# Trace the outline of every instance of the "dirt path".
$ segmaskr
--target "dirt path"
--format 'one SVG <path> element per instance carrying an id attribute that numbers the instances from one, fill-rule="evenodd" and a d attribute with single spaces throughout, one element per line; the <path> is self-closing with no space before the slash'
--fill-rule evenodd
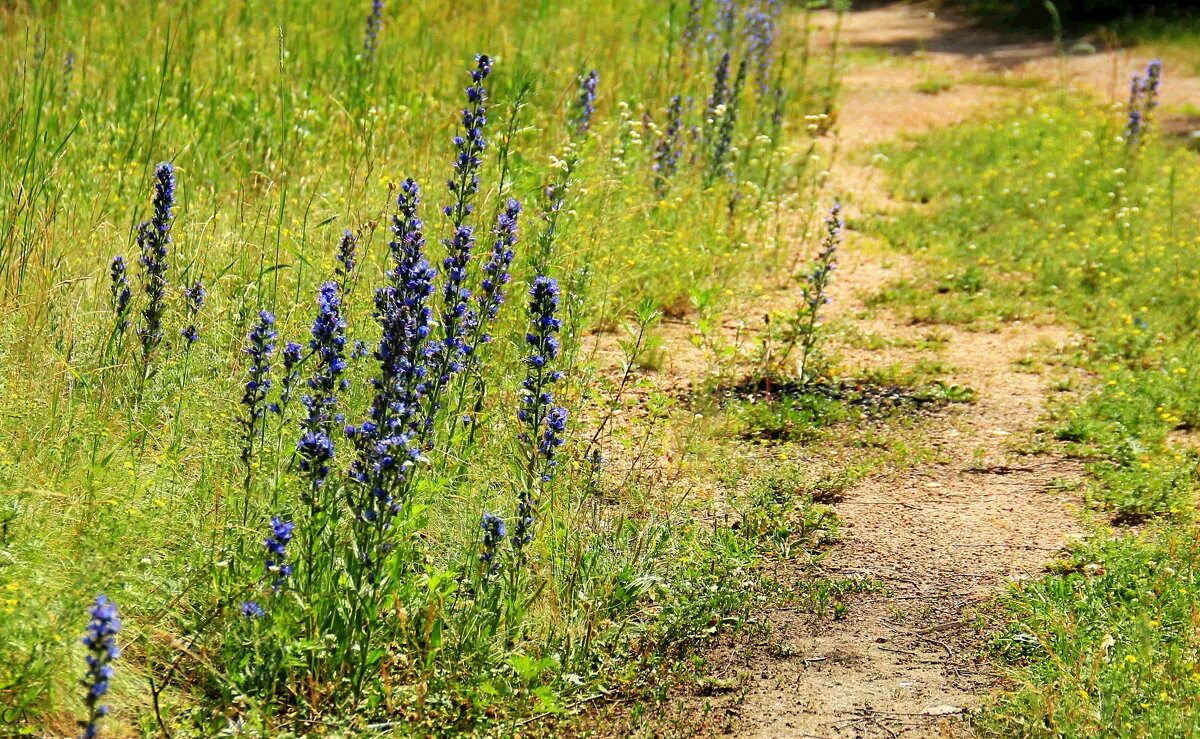
<path id="1" fill-rule="evenodd" d="M 952 381 L 975 389 L 978 402 L 954 413 L 927 432 L 941 463 L 868 480 L 850 489 L 837 507 L 844 536 L 825 561 L 825 575 L 870 578 L 886 586 L 883 592 L 855 597 L 844 621 L 817 620 L 795 609 L 766 613 L 770 636 L 761 644 L 732 643 L 711 656 L 715 678 L 740 689 L 705 701 L 724 716 L 710 723 L 746 737 L 861 736 L 943 736 L 969 733 L 969 714 L 996 688 L 999 678 L 979 656 L 981 629 L 976 610 L 1008 582 L 1037 575 L 1070 538 L 1082 536 L 1071 495 L 1053 492 L 1060 481 L 1079 478 L 1081 467 L 1054 454 L 1018 455 L 1013 448 L 1036 428 L 1048 390 L 1049 377 L 1022 369 L 1018 362 L 1074 340 L 1059 324 L 1014 324 L 993 333 L 974 333 L 942 326 L 948 339 L 942 359 L 954 368 Z M 994 74 L 1059 76 L 1062 72 L 1050 44 L 1006 44 L 999 37 L 934 16 L 922 7 L 890 6 L 851 14 L 844 28 L 848 49 L 882 48 L 902 56 L 893 63 L 856 66 L 845 79 L 838 134 L 842 148 L 855 152 L 898 135 L 956 123 L 1000 101 L 1029 94 L 1023 85 L 956 84 L 934 96 L 916 91 L 923 80 L 951 73 L 957 80 Z M 845 245 L 837 312 L 859 311 L 858 297 L 912 267 L 902 257 L 889 256 L 883 268 L 862 235 L 850 232 Z M 831 189 L 848 192 L 860 215 L 893 207 L 875 185 L 879 176 L 870 167 L 838 164 Z M 1113 65 L 1114 54 L 1067 61 L 1065 73 L 1094 88 Z M 872 317 L 867 330 L 887 336 L 912 331 L 887 314 Z M 859 350 L 848 359 L 868 364 L 879 359 Z M 902 57 L 919 51 L 920 62 Z"/>
<path id="2" fill-rule="evenodd" d="M 1038 576 L 1071 539 L 1081 537 L 1077 496 L 1068 492 L 1083 473 L 1079 465 L 1052 452 L 1020 453 L 1039 422 L 1053 374 L 1029 368 L 1078 340 L 1049 318 L 1036 323 L 1008 323 L 992 334 L 939 325 L 946 342 L 938 358 L 952 368 L 949 381 L 975 389 L 978 401 L 950 412 L 915 432 L 936 449 L 939 462 L 870 478 L 848 490 L 836 507 L 843 524 L 842 537 L 816 574 L 807 563 L 795 563 L 780 579 L 795 582 L 815 576 L 868 578 L 885 586 L 878 592 L 853 596 L 846 619 L 818 621 L 800 609 L 779 609 L 760 615 L 769 627 L 765 636 L 732 638 L 709 656 L 710 683 L 722 688 L 683 698 L 661 735 L 676 735 L 681 724 L 698 733 L 751 737 L 948 736 L 971 734 L 971 714 L 1000 686 L 1000 677 L 980 655 L 985 632 L 980 609 L 1010 582 Z M 843 39 L 854 60 L 845 78 L 836 131 L 838 156 L 827 192 L 846 201 L 851 222 L 900 207 L 881 190 L 883 175 L 865 162 L 873 146 L 905 135 L 952 124 L 1062 83 L 1083 85 L 1103 98 L 1122 99 L 1129 76 L 1149 59 L 1147 50 L 1103 52 L 1060 59 L 1051 43 L 1021 43 L 930 12 L 930 6 L 894 4 L 851 13 L 846 19 Z M 833 287 L 832 318 L 847 318 L 860 330 L 886 338 L 910 338 L 918 331 L 887 311 L 865 310 L 863 298 L 897 277 L 918 271 L 917 265 L 849 229 Z M 705 371 L 706 359 L 687 342 L 691 330 L 686 322 L 663 331 L 668 356 L 683 358 L 659 373 L 658 386 L 687 384 Z M 843 370 L 930 358 L 927 350 L 891 347 L 883 350 L 842 348 Z M 1200 79 L 1174 79 L 1164 92 L 1164 105 L 1200 98 Z M 795 296 L 765 295 L 746 313 L 760 316 L 763 307 Z M 934 95 L 918 91 L 939 78 L 950 83 Z M 828 32 L 833 17 L 823 16 L 818 23 Z"/>

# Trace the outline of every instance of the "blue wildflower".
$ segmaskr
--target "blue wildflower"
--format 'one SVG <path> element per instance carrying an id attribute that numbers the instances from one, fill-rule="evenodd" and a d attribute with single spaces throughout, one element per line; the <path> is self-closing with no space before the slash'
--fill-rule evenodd
<path id="1" fill-rule="evenodd" d="M 196 280 L 191 287 L 185 289 L 185 302 L 188 325 L 181 333 L 187 344 L 191 344 L 198 340 L 199 336 L 196 322 L 206 298 L 206 290 L 202 280 Z"/>
<path id="2" fill-rule="evenodd" d="M 348 388 L 350 382 L 342 376 L 347 366 L 345 355 L 345 321 L 341 315 L 341 303 L 336 282 L 324 282 L 318 290 L 318 311 L 311 330 L 309 345 L 315 364 L 307 383 L 310 392 L 300 399 L 308 411 L 304 425 L 305 431 L 322 431 L 326 437 L 331 437 L 333 424 L 336 419 L 337 393 Z"/>
<path id="3" fill-rule="evenodd" d="M 479 338 L 480 343 L 488 343 L 492 339 L 483 328 L 487 322 L 495 319 L 505 297 L 504 287 L 510 280 L 509 269 L 514 258 L 514 247 L 518 239 L 518 221 L 522 208 L 520 202 L 510 197 L 504 210 L 498 214 L 496 225 L 493 232 L 496 237 L 488 260 L 482 268 L 483 276 L 480 293 L 478 300 L 481 332 Z"/>
<path id="4" fill-rule="evenodd" d="M 551 387 L 562 378 L 562 373 L 552 368 L 560 348 L 557 335 L 561 328 L 561 320 L 555 316 L 559 306 L 560 290 L 556 280 L 540 275 L 535 278 L 530 290 L 529 310 L 531 329 L 525 337 L 531 352 L 525 359 L 527 374 L 523 382 L 518 415 L 522 428 L 517 437 L 525 446 L 526 470 L 530 483 L 518 502 L 518 519 L 513 538 L 514 545 L 522 547 L 531 540 L 533 519 L 537 504 L 536 489 L 542 484 L 551 480 L 555 463 L 555 451 L 562 443 L 567 421 L 566 410 L 555 405 Z"/>
<path id="5" fill-rule="evenodd" d="M 245 600 L 241 605 L 241 612 L 244 617 L 252 619 L 262 618 L 265 614 L 264 609 L 256 601 L 250 600 Z"/>
<path id="6" fill-rule="evenodd" d="M 748 60 L 744 58 L 739 63 L 736 79 L 731 89 L 726 92 L 722 89 L 721 94 L 723 101 L 714 111 L 713 115 L 718 117 L 707 120 L 706 141 L 709 157 L 705 173 L 705 185 L 711 185 L 721 174 L 727 174 L 727 162 L 733 143 L 733 135 L 737 126 L 739 100 L 747 76 Z M 714 95 L 710 101 L 718 99 L 718 90 L 714 87 Z M 728 54 L 723 57 L 727 73 Z"/>
<path id="7" fill-rule="evenodd" d="M 597 93 L 598 79 L 598 71 L 593 69 L 585 75 L 580 75 L 577 81 L 578 85 L 578 93 L 573 105 L 572 120 L 575 135 L 580 136 L 586 134 L 590 127 L 591 120 L 595 111 L 595 101 Z"/>
<path id="8" fill-rule="evenodd" d="M 479 189 L 478 171 L 482 163 L 481 156 L 487 144 L 483 134 L 487 122 L 486 111 L 487 91 L 483 83 L 492 70 L 492 63 L 488 55 L 476 54 L 476 68 L 470 71 L 471 84 L 466 88 L 467 106 L 463 109 L 461 118 L 462 132 L 453 139 L 457 153 L 454 164 L 454 175 L 447 185 L 457 201 L 443 210 L 456 228 L 462 224 L 470 213 L 470 201 Z"/>
<path id="9" fill-rule="evenodd" d="M 292 539 L 295 526 L 294 522 L 281 520 L 279 516 L 274 516 L 271 522 L 272 534 L 265 539 L 264 543 L 267 553 L 264 563 L 268 572 L 274 573 L 273 585 L 273 592 L 278 592 L 292 573 L 293 569 L 286 559 L 286 548 Z"/>
<path id="10" fill-rule="evenodd" d="M 74 71 L 76 59 L 75 55 L 73 51 L 67 51 L 64 56 L 62 84 L 62 95 L 64 104 L 71 95 L 71 83 Z"/>
<path id="11" fill-rule="evenodd" d="M 112 664 L 120 655 L 120 650 L 116 642 L 116 636 L 121 628 L 121 623 L 114 603 L 101 593 L 89 610 L 91 619 L 82 642 L 88 650 L 86 658 L 88 669 L 81 683 L 87 690 L 84 701 L 88 709 L 88 719 L 81 723 L 83 739 L 92 739 L 98 735 L 98 721 L 108 713 L 108 706 L 99 702 L 108 691 L 113 672 Z"/>
<path id="12" fill-rule="evenodd" d="M 338 392 L 347 389 L 349 381 L 341 377 L 347 366 L 345 355 L 345 322 L 341 315 L 336 282 L 326 282 L 321 285 L 318 292 L 318 311 L 312 327 L 309 345 L 315 365 L 307 383 L 309 392 L 300 399 L 307 412 L 301 424 L 303 433 L 297 444 L 300 470 L 309 477 L 309 488 L 304 494 L 305 501 L 311 505 L 317 505 L 315 493 L 322 488 L 329 473 L 329 464 L 334 456 L 333 423 L 341 419 L 337 412 Z"/>
<path id="13" fill-rule="evenodd" d="M 736 27 L 738 0 L 717 0 L 717 12 L 714 24 L 714 32 L 710 37 L 711 42 L 721 41 L 727 49 L 733 45 Z"/>
<path id="14" fill-rule="evenodd" d="M 564 438 L 568 416 L 566 409 L 560 406 L 553 406 L 546 415 L 546 422 L 539 447 L 539 451 L 543 458 L 547 469 L 542 474 L 542 482 L 549 482 L 552 476 L 550 471 L 556 464 L 556 449 L 565 442 Z"/>
<path id="15" fill-rule="evenodd" d="M 481 528 L 483 532 L 483 550 L 479 559 L 487 566 L 488 574 L 494 575 L 498 572 L 500 564 L 497 554 L 499 547 L 506 535 L 505 521 L 500 517 L 491 513 L 485 512 L 481 520 Z"/>
<path id="16" fill-rule="evenodd" d="M 1130 99 L 1128 106 L 1128 118 L 1125 131 L 1126 142 L 1131 146 L 1136 146 L 1149 127 L 1151 114 L 1158 104 L 1157 98 L 1162 76 L 1162 61 L 1154 60 L 1147 65 L 1144 76 L 1134 75 L 1131 80 Z"/>
<path id="17" fill-rule="evenodd" d="M 425 241 L 422 222 L 418 215 L 421 188 L 410 177 L 402 183 L 397 201 L 398 213 L 393 217 L 391 250 L 394 266 L 388 273 L 390 287 L 376 294 L 376 318 L 384 330 L 376 357 L 380 362 L 382 375 L 393 378 L 395 386 L 388 391 L 393 394 L 378 401 L 396 404 L 394 421 L 415 431 L 420 424 L 416 420 L 421 397 L 425 394 L 429 363 L 436 357 L 438 344 L 427 341 L 431 334 L 433 310 L 428 303 L 434 292 L 435 271 L 430 265 L 424 253 Z M 432 412 L 424 418 L 423 432 L 432 427 Z"/>
<path id="18" fill-rule="evenodd" d="M 297 443 L 297 451 L 299 458 L 298 468 L 310 478 L 311 491 L 306 491 L 305 498 L 307 502 L 313 503 L 312 493 L 321 488 L 330 471 L 329 464 L 334 455 L 334 444 L 331 438 L 321 430 L 305 432 Z"/>
<path id="19" fill-rule="evenodd" d="M 694 48 L 699 36 L 702 19 L 703 0 L 689 0 L 687 12 L 681 37 L 682 45 L 685 53 L 690 53 Z"/>
<path id="20" fill-rule="evenodd" d="M 655 147 L 652 167 L 655 174 L 655 187 L 660 196 L 665 193 L 669 182 L 675 174 L 681 154 L 682 110 L 683 102 L 681 96 L 677 95 L 672 97 L 667 109 L 667 117 L 665 126 Z"/>
<path id="21" fill-rule="evenodd" d="M 729 92 L 729 72 L 731 61 L 731 54 L 727 50 L 719 60 L 714 72 L 713 88 L 706 105 L 704 116 L 704 122 L 707 127 L 716 124 L 716 114 L 721 107 L 727 103 Z"/>
<path id="22" fill-rule="evenodd" d="M 110 290 L 111 304 L 115 319 L 115 333 L 122 337 L 129 327 L 129 313 L 132 294 L 128 283 L 126 262 L 123 256 L 119 255 L 112 258 L 110 266 Z"/>
<path id="23" fill-rule="evenodd" d="M 448 255 L 443 259 L 444 277 L 439 318 L 442 330 L 439 340 L 430 342 L 427 351 L 432 369 L 432 386 L 426 394 L 426 427 L 421 433 L 428 433 L 440 403 L 440 394 L 452 375 L 463 370 L 465 360 L 474 350 L 466 335 L 476 324 L 477 316 L 470 307 L 471 291 L 467 288 L 468 268 L 475 242 L 474 229 L 465 222 L 474 209 L 472 203 L 479 189 L 479 170 L 486 141 L 483 135 L 487 120 L 486 109 L 487 91 L 483 83 L 492 70 L 492 62 L 487 55 L 476 55 L 476 66 L 470 73 L 471 83 L 466 89 L 467 105 L 462 111 L 462 132 L 453 141 L 457 152 L 453 168 L 453 178 L 447 183 L 455 202 L 442 208 L 451 223 L 451 236 L 442 240 Z"/>
<path id="24" fill-rule="evenodd" d="M 144 360 L 156 348 L 163 336 L 162 322 L 165 311 L 165 299 L 167 288 L 168 261 L 176 186 L 173 166 L 169 162 L 160 164 L 156 169 L 153 204 L 154 213 L 151 220 L 140 224 L 136 238 L 141 254 L 139 261 L 142 269 L 141 280 L 147 303 L 142 311 L 143 323 L 138 332 L 142 342 Z"/>
<path id="25" fill-rule="evenodd" d="M 371 11 L 366 20 L 366 29 L 364 39 L 364 57 L 369 62 L 373 61 L 378 45 L 378 37 L 382 27 L 382 16 L 384 8 L 383 0 L 373 0 Z"/>
<path id="26" fill-rule="evenodd" d="M 338 250 L 334 257 L 337 262 L 336 271 L 340 287 L 343 293 L 350 293 L 357 263 L 357 252 L 359 240 L 358 236 L 348 229 L 346 229 L 340 241 Z"/>
<path id="27" fill-rule="evenodd" d="M 746 52 L 754 69 L 756 86 L 760 97 L 765 99 L 770 90 L 778 6 L 776 0 L 765 0 L 765 2 L 747 9 L 745 29 L 746 41 Z"/>
<path id="28" fill-rule="evenodd" d="M 260 439 L 262 432 L 261 420 L 264 416 L 266 399 L 270 386 L 271 356 L 275 347 L 276 331 L 274 330 L 275 316 L 267 311 L 260 311 L 258 321 L 248 334 L 245 352 L 250 358 L 250 364 L 247 372 L 248 378 L 245 384 L 241 402 L 245 409 L 245 415 L 241 421 L 245 433 L 241 458 L 247 469 L 247 480 L 249 479 L 256 440 Z"/>
<path id="29" fill-rule="evenodd" d="M 302 359 L 302 347 L 297 343 L 288 341 L 282 352 L 282 367 L 281 390 L 278 402 L 272 403 L 269 409 L 274 413 L 281 415 L 285 413 L 292 398 L 299 379 L 299 365 Z"/>

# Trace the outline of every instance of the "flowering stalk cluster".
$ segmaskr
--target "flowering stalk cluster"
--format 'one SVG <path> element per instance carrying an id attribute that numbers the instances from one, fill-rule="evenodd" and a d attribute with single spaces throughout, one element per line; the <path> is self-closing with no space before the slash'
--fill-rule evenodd
<path id="1" fill-rule="evenodd" d="M 476 55 L 476 67 L 470 71 L 471 84 L 466 88 L 467 105 L 462 112 L 462 133 L 453 139 L 457 153 L 448 187 L 455 201 L 442 209 L 451 223 L 452 235 L 443 241 L 447 254 L 443 261 L 443 290 L 439 317 L 442 330 L 440 340 L 429 345 L 432 386 L 425 395 L 427 427 L 421 430 L 424 442 L 439 408 L 441 391 L 448 384 L 450 377 L 463 369 L 465 360 L 475 350 L 467 335 L 479 319 L 470 306 L 471 292 L 467 287 L 468 268 L 475 242 L 474 229 L 465 222 L 473 211 L 472 203 L 479 189 L 479 172 L 486 143 L 483 134 L 487 122 L 486 111 L 487 91 L 483 83 L 492 70 L 492 61 L 487 55 Z"/>
<path id="2" fill-rule="evenodd" d="M 702 20 L 703 0 L 689 0 L 688 7 L 681 37 L 681 42 L 686 59 L 694 49 L 699 36 Z"/>
<path id="3" fill-rule="evenodd" d="M 241 402 L 245 415 L 241 418 L 244 434 L 241 459 L 247 468 L 247 487 L 250 479 L 256 442 L 262 437 L 262 419 L 265 413 L 267 396 L 271 385 L 271 356 L 275 347 L 276 332 L 274 328 L 275 316 L 267 311 L 260 311 L 258 321 L 248 334 L 245 352 L 251 359 L 247 372 L 248 378 L 245 384 Z"/>
<path id="4" fill-rule="evenodd" d="M 727 49 L 734 44 L 737 16 L 738 0 L 717 0 L 717 10 L 714 28 L 710 41 L 715 42 L 720 41 Z"/>
<path id="5" fill-rule="evenodd" d="M 149 356 L 161 341 L 163 334 L 162 325 L 167 287 L 168 256 L 170 247 L 176 184 L 173 165 L 169 162 L 158 165 L 155 176 L 152 220 L 139 224 L 136 239 L 140 251 L 141 279 L 147 302 L 142 312 L 143 323 L 138 332 L 143 348 L 143 362 L 147 361 Z"/>
<path id="6" fill-rule="evenodd" d="M 825 233 L 811 271 L 805 275 L 802 290 L 801 314 L 798 323 L 801 351 L 800 376 L 804 381 L 812 351 L 818 340 L 817 330 L 820 310 L 822 306 L 828 303 L 827 289 L 836 263 L 836 255 L 844 225 L 841 215 L 840 203 L 835 202 L 825 222 Z"/>
<path id="7" fill-rule="evenodd" d="M 537 236 L 533 260 L 534 274 L 545 274 L 549 268 L 558 234 L 559 220 L 571 188 L 575 183 L 573 175 L 580 162 L 580 158 L 576 147 L 569 141 L 561 158 L 552 158 L 552 167 L 557 173 L 557 177 L 543 188 L 540 217 L 543 225 Z"/>
<path id="8" fill-rule="evenodd" d="M 683 103 L 681 96 L 677 95 L 672 97 L 667 109 L 667 117 L 666 124 L 659 138 L 655 148 L 652 167 L 655 177 L 655 188 L 660 197 L 665 194 L 670 181 L 676 172 L 681 154 L 682 110 Z"/>
<path id="9" fill-rule="evenodd" d="M 350 230 L 346 228 L 339 243 L 338 252 L 334 255 L 337 263 L 335 270 L 341 290 L 344 294 L 350 293 L 357 263 L 357 254 L 359 239 L 357 235 Z"/>
<path id="10" fill-rule="evenodd" d="M 480 555 L 480 561 L 484 564 L 489 575 L 496 575 L 499 570 L 500 562 L 497 556 L 501 544 L 506 536 L 506 528 L 504 520 L 499 516 L 485 511 L 481 519 L 482 539 L 483 550 Z"/>
<path id="11" fill-rule="evenodd" d="M 112 664 L 120 655 L 120 650 L 116 642 L 116 636 L 122 628 L 116 606 L 105 596 L 100 594 L 89 610 L 91 619 L 82 642 L 87 649 L 87 671 L 80 684 L 87 689 L 84 701 L 88 711 L 88 719 L 81 723 L 83 739 L 93 739 L 98 736 L 98 721 L 108 713 L 108 706 L 99 702 L 108 691 L 113 672 Z"/>
<path id="12" fill-rule="evenodd" d="M 746 44 L 746 54 L 753 68 L 756 87 L 760 100 L 765 100 L 770 93 L 777 20 L 779 10 L 777 0 L 762 0 L 762 2 L 747 9 L 745 26 Z"/>
<path id="13" fill-rule="evenodd" d="M 112 258 L 110 265 L 110 298 L 115 321 L 114 328 L 115 335 L 123 336 L 128 329 L 130 323 L 129 318 L 130 305 L 132 294 L 129 286 L 127 272 L 127 265 L 123 256 L 119 255 Z"/>
<path id="14" fill-rule="evenodd" d="M 293 521 L 284 521 L 278 516 L 274 516 L 271 523 L 272 533 L 263 541 L 267 552 L 264 562 L 267 571 L 273 573 L 272 592 L 277 593 L 286 583 L 287 579 L 291 576 L 293 569 L 286 559 L 286 548 L 292 539 L 295 525 Z"/>
<path id="15" fill-rule="evenodd" d="M 1151 115 L 1158 103 L 1157 98 L 1162 75 L 1162 61 L 1154 60 L 1147 65 L 1144 76 L 1134 75 L 1131 81 L 1130 100 L 1128 106 L 1128 117 L 1125 133 L 1125 140 L 1129 147 L 1136 148 L 1149 127 Z"/>
<path id="16" fill-rule="evenodd" d="M 298 343 L 289 341 L 285 346 L 282 352 L 282 367 L 281 388 L 278 401 L 270 404 L 269 408 L 273 413 L 282 416 L 286 411 L 294 394 L 295 389 L 299 381 L 299 365 L 302 359 L 302 348 Z"/>
<path id="17" fill-rule="evenodd" d="M 372 0 L 372 8 L 366 20 L 366 27 L 364 39 L 364 57 L 368 63 L 373 62 L 378 46 L 378 37 L 382 27 L 382 16 L 384 8 L 383 0 Z"/>
<path id="18" fill-rule="evenodd" d="M 272 574 L 272 595 L 277 594 L 286 584 L 293 571 L 293 567 L 287 560 L 287 546 L 292 540 L 295 526 L 294 522 L 284 521 L 278 516 L 273 516 L 271 522 L 271 534 L 263 541 L 266 552 L 264 559 L 265 572 Z M 240 610 L 244 617 L 252 619 L 262 618 L 266 612 L 257 601 L 250 599 L 242 602 Z"/>
<path id="19" fill-rule="evenodd" d="M 377 396 L 386 387 L 391 394 L 379 398 L 378 402 L 386 401 L 394 406 L 392 410 L 398 427 L 425 434 L 431 432 L 433 421 L 432 414 L 426 416 L 418 427 L 418 416 L 421 397 L 427 392 L 426 382 L 432 349 L 429 345 L 433 312 L 429 302 L 434 293 L 434 282 L 436 275 L 425 254 L 424 224 L 418 216 L 420 189 L 415 179 L 409 178 L 401 186 L 397 201 L 398 212 L 393 218 L 393 239 L 390 245 L 394 265 L 388 274 L 391 290 L 377 295 L 377 318 L 381 321 L 388 320 L 376 357 L 381 364 L 382 373 L 395 379 L 394 385 L 377 385 Z"/>
<path id="20" fill-rule="evenodd" d="M 374 355 L 380 366 L 380 374 L 371 381 L 375 391 L 368 419 L 358 426 L 346 426 L 345 433 L 356 446 L 357 454 L 350 467 L 349 479 L 358 485 L 359 495 L 351 494 L 350 502 L 356 526 L 359 560 L 371 563 L 378 549 L 385 546 L 384 539 L 392 518 L 400 512 L 409 470 L 419 455 L 419 448 L 413 444 L 409 420 L 412 416 L 409 392 L 415 393 L 417 368 L 411 362 L 417 342 L 412 311 L 403 301 L 394 285 L 377 290 L 375 316 L 382 329 L 380 341 Z"/>
<path id="21" fill-rule="evenodd" d="M 737 123 L 739 102 L 747 75 L 748 65 L 747 59 L 743 58 L 739 64 L 734 84 L 725 94 L 723 82 L 719 90 L 715 86 L 713 98 L 709 101 L 717 100 L 719 91 L 723 102 L 714 109 L 714 118 L 707 120 L 707 136 L 708 160 L 705 172 L 705 184 L 710 185 L 723 174 L 727 174 L 727 162 L 733 146 L 733 136 Z M 728 59 L 723 57 L 723 61 L 727 63 Z"/>
<path id="22" fill-rule="evenodd" d="M 199 337 L 198 329 L 196 325 L 199 314 L 204 304 L 206 296 L 206 289 L 202 280 L 197 280 L 184 291 L 186 314 L 188 325 L 181 331 L 181 335 L 189 346 L 197 341 Z"/>
<path id="23" fill-rule="evenodd" d="M 341 377 L 346 368 L 345 349 L 345 323 L 340 311 L 341 303 L 336 282 L 324 282 L 318 290 L 318 311 L 311 330 L 310 348 L 315 365 L 307 383 L 309 392 L 300 399 L 307 412 L 301 425 L 303 433 L 297 444 L 300 470 L 309 476 L 310 496 L 324 485 L 334 453 L 332 429 L 337 416 L 336 409 L 339 391 L 348 389 L 348 380 Z M 311 505 L 316 501 L 311 498 L 306 498 Z"/>
<path id="24" fill-rule="evenodd" d="M 597 93 L 598 79 L 598 71 L 594 69 L 584 75 L 580 75 L 577 81 L 578 87 L 578 92 L 574 103 L 571 117 L 575 135 L 580 138 L 588 132 L 595 109 L 595 101 Z"/>
<path id="25" fill-rule="evenodd" d="M 482 269 L 483 275 L 478 302 L 479 327 L 478 343 L 490 343 L 491 337 L 486 331 L 486 324 L 496 318 L 505 297 L 504 287 L 511 279 L 509 271 L 514 258 L 514 248 L 518 239 L 518 222 L 522 207 L 519 201 L 509 198 L 504 209 L 498 214 L 496 224 L 493 231 L 495 239 L 491 253 Z"/>
<path id="26" fill-rule="evenodd" d="M 708 99 L 704 113 L 704 124 L 706 129 L 716 124 L 716 118 L 720 109 L 727 104 L 730 91 L 729 86 L 729 74 L 732 57 L 730 52 L 726 51 L 719 60 L 714 71 L 712 91 Z"/>
<path id="27" fill-rule="evenodd" d="M 513 536 L 514 545 L 521 548 L 531 542 L 538 493 L 543 484 L 551 480 L 556 463 L 556 449 L 563 444 L 567 416 L 566 409 L 555 405 L 551 389 L 564 375 L 552 367 L 561 347 L 557 335 L 561 328 L 561 320 L 555 316 L 559 307 L 560 290 L 556 280 L 540 275 L 535 278 L 530 290 L 529 310 L 531 329 L 526 335 L 526 343 L 532 351 L 525 359 L 527 371 L 522 387 L 518 417 L 521 427 L 518 437 L 524 448 L 528 484 L 518 502 L 518 519 Z"/>

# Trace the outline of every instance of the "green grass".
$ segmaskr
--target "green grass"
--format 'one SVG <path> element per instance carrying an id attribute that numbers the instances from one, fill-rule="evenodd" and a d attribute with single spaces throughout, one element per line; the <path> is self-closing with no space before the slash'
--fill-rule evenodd
<path id="1" fill-rule="evenodd" d="M 1124 120 L 1091 102 L 1050 96 L 994 120 L 950 129 L 888 152 L 895 195 L 921 205 L 875 226 L 893 245 L 917 255 L 931 267 L 927 276 L 887 289 L 881 297 L 925 320 L 983 325 L 1052 312 L 1090 336 L 1082 362 L 1095 379 L 1081 400 L 1052 408 L 1061 448 L 1086 461 L 1089 477 L 1086 494 L 1098 519 L 1088 542 L 1073 549 L 1068 560 L 1044 579 L 1017 587 L 1004 597 L 1006 622 L 993 646 L 1010 668 L 1016 687 L 1000 697 L 986 727 L 997 734 L 1027 736 L 1178 736 L 1188 734 L 1200 720 L 1196 681 L 1200 655 L 1195 619 L 1200 609 L 1194 504 L 1198 455 L 1182 436 L 1195 427 L 1200 396 L 1200 357 L 1194 340 L 1200 317 L 1200 164 L 1193 153 L 1153 137 L 1135 154 L 1119 138 Z"/>

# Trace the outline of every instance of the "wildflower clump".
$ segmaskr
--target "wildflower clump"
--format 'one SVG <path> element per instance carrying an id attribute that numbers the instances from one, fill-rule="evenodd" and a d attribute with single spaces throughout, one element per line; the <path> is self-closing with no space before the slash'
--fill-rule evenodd
<path id="1" fill-rule="evenodd" d="M 163 320 L 166 308 L 167 278 L 169 250 L 172 240 L 171 233 L 174 215 L 176 181 L 173 166 L 170 162 L 160 164 L 155 170 L 155 177 L 152 220 L 140 223 L 136 238 L 140 253 L 141 279 L 146 302 L 142 312 L 142 324 L 138 331 L 143 349 L 143 363 L 148 362 L 149 356 L 161 341 L 163 334 Z"/>

